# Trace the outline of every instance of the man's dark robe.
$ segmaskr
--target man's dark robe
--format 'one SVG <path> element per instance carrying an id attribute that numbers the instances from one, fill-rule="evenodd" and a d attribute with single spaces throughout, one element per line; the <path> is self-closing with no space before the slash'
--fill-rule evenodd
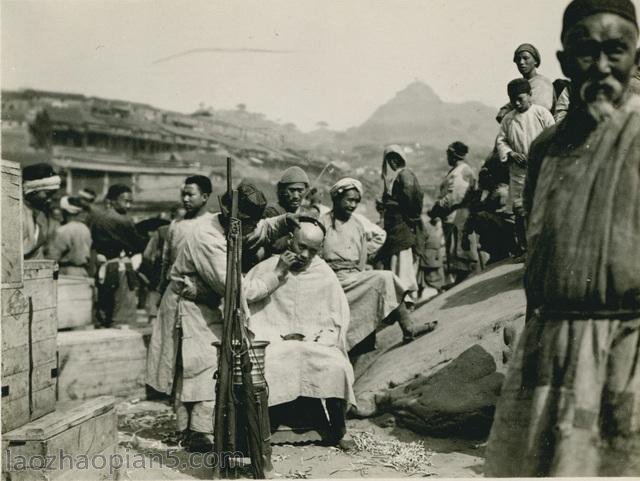
<path id="1" fill-rule="evenodd" d="M 583 114 L 572 110 L 562 122 L 544 133 L 532 145 L 523 201 L 528 220 L 528 248 L 525 278 L 528 318 L 503 386 L 486 452 L 485 475 L 493 477 L 574 476 L 640 476 L 640 97 L 629 97 L 607 120 L 596 125 Z"/>
<path id="2" fill-rule="evenodd" d="M 387 237 L 384 244 L 378 253 L 377 260 L 384 261 L 406 249 L 414 248 L 419 244 L 416 237 L 421 226 L 421 215 L 423 200 L 423 192 L 415 174 L 409 168 L 403 168 L 398 171 L 390 192 L 383 195 L 384 213 L 384 228 L 387 233 Z"/>
<path id="3" fill-rule="evenodd" d="M 106 257 L 107 261 L 102 278 L 99 271 L 96 284 L 98 292 L 97 307 L 98 322 L 104 327 L 108 327 L 115 323 L 129 323 L 135 321 L 137 302 L 137 276 L 128 260 L 123 262 L 123 270 L 118 260 L 123 252 L 126 259 L 135 254 L 141 253 L 145 249 L 146 240 L 139 235 L 132 220 L 128 216 L 120 214 L 112 209 L 102 209 L 95 207 L 91 211 L 88 221 L 93 241 L 92 247 L 95 252 Z"/>

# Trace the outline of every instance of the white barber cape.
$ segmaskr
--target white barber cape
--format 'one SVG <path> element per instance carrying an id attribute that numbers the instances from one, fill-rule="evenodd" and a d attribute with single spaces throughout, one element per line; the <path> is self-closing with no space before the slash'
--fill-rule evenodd
<path id="1" fill-rule="evenodd" d="M 305 271 L 289 273 L 285 282 L 272 294 L 249 304 L 250 313 L 249 327 L 255 336 L 255 340 L 265 340 L 271 342 L 266 350 L 265 375 L 269 388 L 269 405 L 276 405 L 294 400 L 301 396 L 315 398 L 340 398 L 355 406 L 355 397 L 353 391 L 354 373 L 346 353 L 346 336 L 349 324 L 349 308 L 347 299 L 334 272 L 322 259 L 316 256 Z M 265 274 L 274 270 L 279 258 L 275 256 L 257 265 L 247 274 L 246 281 L 263 278 Z M 301 341 L 292 340 L 284 341 L 281 336 L 294 333 L 304 334 L 305 338 Z"/>

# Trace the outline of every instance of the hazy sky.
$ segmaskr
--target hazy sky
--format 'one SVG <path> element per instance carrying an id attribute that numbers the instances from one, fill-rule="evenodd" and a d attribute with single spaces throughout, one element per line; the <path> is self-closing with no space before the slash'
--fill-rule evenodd
<path id="1" fill-rule="evenodd" d="M 554 55 L 558 48 L 562 12 L 569 0 L 509 0 L 267 1 L 143 1 L 63 0 L 30 2 L 22 0 L 1 2 L 2 88 L 28 87 L 73 92 L 149 103 L 158 107 L 191 113 L 202 102 L 217 108 L 231 108 L 241 102 L 275 120 L 292 121 L 305 131 L 314 128 L 316 121 L 327 121 L 332 127 L 341 129 L 360 124 L 380 105 L 416 78 L 425 81 L 446 101 L 478 100 L 492 106 L 499 106 L 506 100 L 506 82 L 518 76 L 511 55 L 518 43 L 529 42 L 537 46 L 543 55 L 540 72 L 553 79 L 561 75 Z M 187 50 L 194 53 L 158 61 Z"/>

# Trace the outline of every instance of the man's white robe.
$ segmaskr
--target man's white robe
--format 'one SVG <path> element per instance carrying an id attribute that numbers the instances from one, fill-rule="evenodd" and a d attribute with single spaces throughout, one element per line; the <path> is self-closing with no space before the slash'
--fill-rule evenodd
<path id="1" fill-rule="evenodd" d="M 266 340 L 270 342 L 266 350 L 265 375 L 269 388 L 269 405 L 276 405 L 294 400 L 301 396 L 315 398 L 340 398 L 355 406 L 355 397 L 353 391 L 354 373 L 346 353 L 346 336 L 349 324 L 349 306 L 345 295 L 335 274 L 323 260 L 316 256 L 304 271 L 289 273 L 286 280 L 276 291 L 253 302 L 248 298 L 250 312 L 249 327 L 257 340 Z M 274 269 L 279 257 L 275 256 L 255 266 L 247 275 L 246 281 L 252 283 L 258 282 Z M 292 340 L 284 341 L 281 336 L 298 332 L 306 337 L 301 341 Z"/>

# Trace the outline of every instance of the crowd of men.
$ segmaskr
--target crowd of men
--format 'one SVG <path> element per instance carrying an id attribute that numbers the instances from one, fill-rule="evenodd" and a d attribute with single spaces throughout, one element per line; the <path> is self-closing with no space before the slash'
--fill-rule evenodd
<path id="1" fill-rule="evenodd" d="M 542 56 L 532 44 L 517 47 L 513 60 L 522 77 L 507 83 L 508 104 L 500 110 L 495 149 L 477 177 L 465 159 L 470 148 L 456 140 L 445 151 L 449 169 L 435 203 L 424 210 L 424 194 L 399 145 L 384 149 L 382 167 L 381 226 L 356 212 L 365 192 L 361 181 L 347 176 L 330 187 L 331 206 L 322 206 L 319 186 L 312 186 L 303 168 L 295 166 L 284 171 L 277 185 L 277 204 L 268 204 L 264 193 L 246 179 L 237 186 L 243 239 L 243 307 L 252 339 L 269 341 L 265 376 L 270 387 L 269 404 L 275 406 L 310 398 L 324 404 L 333 441 L 347 447 L 352 443 L 344 426 L 347 411 L 360 416 L 353 392 L 353 360 L 374 348 L 376 331 L 397 321 L 406 344 L 436 328 L 435 322 L 417 323 L 411 310 L 426 286 L 441 290 L 460 282 L 487 263 L 525 254 L 526 325 L 502 391 L 487 449 L 486 473 L 495 476 L 584 475 L 638 475 L 640 470 L 640 260 L 640 98 L 637 94 L 638 26 L 634 5 L 628 0 L 573 0 L 564 12 L 559 60 L 567 80 L 552 82 L 537 72 Z M 182 208 L 173 211 L 173 220 L 142 235 L 128 215 L 133 199 L 130 187 L 112 184 L 102 207 L 95 204 L 95 194 L 87 190 L 59 202 L 62 219 L 56 220 L 47 204 L 61 180 L 48 165 L 40 164 L 23 168 L 25 258 L 49 257 L 58 260 L 62 274 L 91 276 L 97 280 L 97 323 L 104 328 L 134 318 L 140 279 L 150 293 L 146 302 L 155 315 L 148 353 L 146 383 L 173 400 L 182 439 L 191 450 L 209 449 L 212 442 L 216 352 L 213 342 L 220 341 L 231 199 L 228 192 L 219 192 L 219 206 L 212 205 L 214 187 L 206 176 L 187 177 L 181 190 Z"/>

